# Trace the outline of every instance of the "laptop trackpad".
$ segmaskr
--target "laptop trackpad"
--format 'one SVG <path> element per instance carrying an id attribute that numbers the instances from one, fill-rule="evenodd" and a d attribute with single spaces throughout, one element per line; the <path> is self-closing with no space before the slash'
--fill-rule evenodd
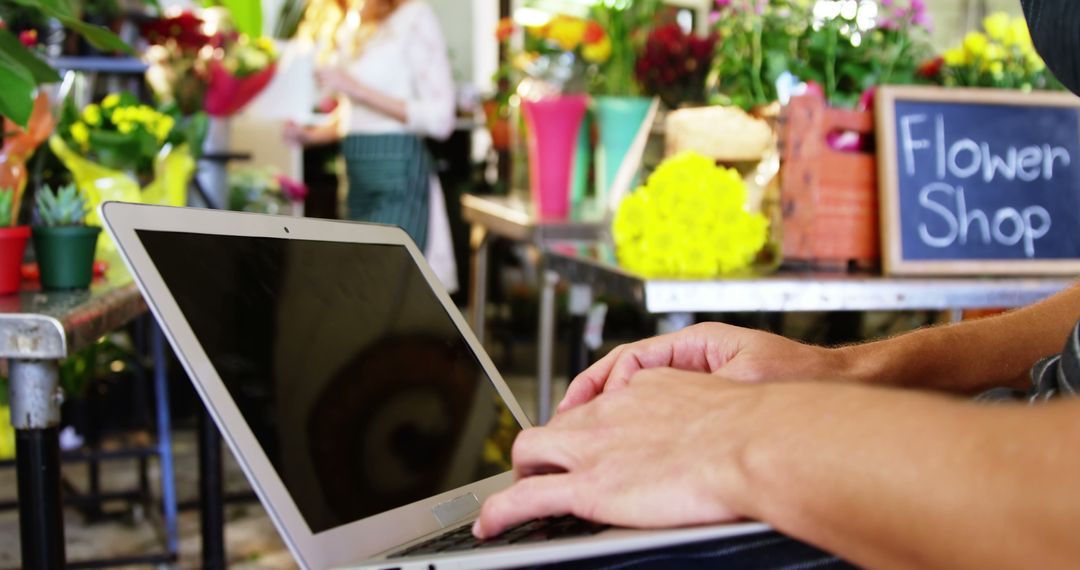
<path id="1" fill-rule="evenodd" d="M 462 520 L 467 516 L 480 509 L 480 503 L 478 498 L 471 492 L 435 506 L 431 510 L 443 528 L 454 524 Z"/>

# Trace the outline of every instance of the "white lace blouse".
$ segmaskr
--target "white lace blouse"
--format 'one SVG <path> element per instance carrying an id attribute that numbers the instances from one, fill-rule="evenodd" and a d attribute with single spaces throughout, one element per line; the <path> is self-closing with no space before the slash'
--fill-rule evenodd
<path id="1" fill-rule="evenodd" d="M 405 101 L 407 121 L 404 123 L 345 97 L 342 102 L 340 127 L 342 136 L 353 134 L 381 134 L 407 132 L 438 139 L 446 139 L 454 129 L 455 109 L 455 90 L 445 41 L 435 11 L 423 0 L 407 0 L 388 17 L 365 43 L 359 54 L 347 59 L 348 49 L 342 49 L 341 55 L 344 68 L 356 80 L 388 96 Z M 346 40 L 338 45 L 350 45 Z"/>

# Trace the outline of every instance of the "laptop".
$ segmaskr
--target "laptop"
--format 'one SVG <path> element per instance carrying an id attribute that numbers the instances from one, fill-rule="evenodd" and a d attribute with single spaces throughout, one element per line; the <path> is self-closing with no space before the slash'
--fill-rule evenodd
<path id="1" fill-rule="evenodd" d="M 304 568 L 371 568 L 392 569 L 503 568 L 598 556 L 763 531 L 765 524 L 745 523 L 656 531 L 610 528 L 564 517 L 534 521 L 480 545 L 468 532 L 484 499 L 511 484 L 510 448 L 515 435 L 530 424 L 520 405 L 407 234 L 394 226 L 109 202 L 99 212 L 149 305 L 218 427 L 297 562 Z"/>

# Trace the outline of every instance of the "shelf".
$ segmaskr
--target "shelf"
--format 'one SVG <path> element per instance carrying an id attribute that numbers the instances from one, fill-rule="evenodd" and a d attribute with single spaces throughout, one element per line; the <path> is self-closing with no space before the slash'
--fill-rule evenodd
<path id="1" fill-rule="evenodd" d="M 53 58 L 48 61 L 58 71 L 71 71 L 93 73 L 126 74 L 137 75 L 145 73 L 148 67 L 146 63 L 135 57 L 83 56 L 63 57 Z"/>

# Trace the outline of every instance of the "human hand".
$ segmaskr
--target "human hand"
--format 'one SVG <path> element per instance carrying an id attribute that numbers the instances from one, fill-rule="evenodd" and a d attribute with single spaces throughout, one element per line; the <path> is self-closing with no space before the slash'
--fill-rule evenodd
<path id="1" fill-rule="evenodd" d="M 347 92 L 352 81 L 348 74 L 343 68 L 331 66 L 319 68 L 315 72 L 316 80 L 319 86 L 324 89 L 333 92 Z"/>
<path id="2" fill-rule="evenodd" d="M 547 425 L 520 432 L 512 451 L 516 482 L 509 488 L 486 499 L 473 532 L 479 538 L 491 537 L 517 524 L 536 518 L 569 514 L 592 521 L 629 527 L 674 527 L 731 521 L 756 514 L 748 501 L 745 463 L 751 440 L 768 431 L 766 427 L 781 418 L 799 420 L 788 412 L 801 406 L 807 390 L 820 391 L 823 387 L 805 384 L 747 385 L 705 375 L 662 368 L 639 371 L 625 389 L 610 393 L 553 418 Z"/>
<path id="3" fill-rule="evenodd" d="M 673 333 L 618 346 L 575 378 L 557 409 L 561 413 L 588 402 L 603 392 L 617 390 L 626 386 L 632 376 L 641 370 L 660 367 L 721 375 L 728 379 L 754 382 L 782 380 L 837 380 L 845 378 L 847 365 L 844 351 L 803 344 L 774 334 L 718 323 L 702 323 Z"/>
<path id="4" fill-rule="evenodd" d="M 298 145 L 306 145 L 308 138 L 307 128 L 298 124 L 291 120 L 287 120 L 283 126 L 283 138 L 288 142 Z"/>

